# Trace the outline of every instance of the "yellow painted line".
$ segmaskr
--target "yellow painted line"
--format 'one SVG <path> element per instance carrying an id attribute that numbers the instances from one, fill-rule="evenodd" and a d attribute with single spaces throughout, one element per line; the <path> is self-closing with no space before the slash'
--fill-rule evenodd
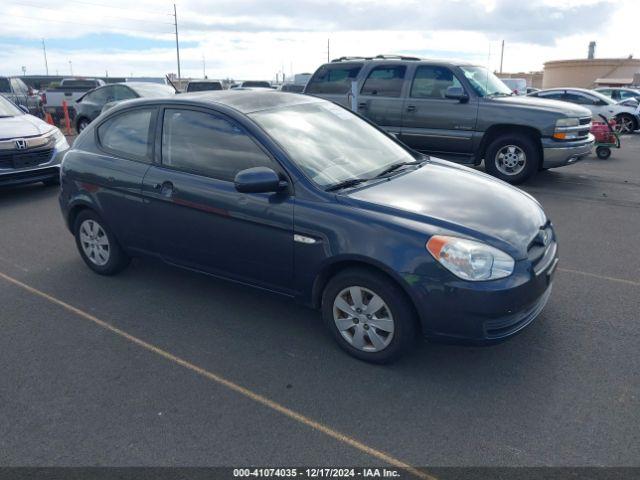
<path id="1" fill-rule="evenodd" d="M 87 320 L 108 331 L 168 360 L 208 379 L 285 416 L 366 454 L 406 472 L 415 477 L 425 480 L 437 480 L 436 478 L 382 451 L 369 446 L 351 437 L 267 398 L 221 376 L 198 366 L 122 330 L 84 311 L 48 294 L 26 284 L 10 276 L 0 272 L 0 277 L 10 283 L 63 308 Z"/>
<path id="2" fill-rule="evenodd" d="M 576 274 L 609 281 L 622 283 L 635 286 L 640 286 L 640 282 L 636 281 L 607 276 L 576 270 L 558 267 L 559 271 Z"/>

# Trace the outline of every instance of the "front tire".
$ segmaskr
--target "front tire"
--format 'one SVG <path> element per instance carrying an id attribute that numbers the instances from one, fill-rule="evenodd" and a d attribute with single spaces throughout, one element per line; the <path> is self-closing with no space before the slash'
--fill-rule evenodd
<path id="1" fill-rule="evenodd" d="M 530 178 L 537 170 L 541 163 L 539 150 L 533 139 L 529 136 L 519 133 L 511 133 L 501 135 L 491 141 L 486 151 L 485 158 L 485 168 L 487 173 L 511 184 L 518 184 L 523 182 Z"/>
<path id="2" fill-rule="evenodd" d="M 414 344 L 417 330 L 415 314 L 409 300 L 400 287 L 383 275 L 364 269 L 348 269 L 338 274 L 329 281 L 324 291 L 322 299 L 322 315 L 326 325 L 342 349 L 351 355 L 365 361 L 382 364 L 394 361 L 409 350 Z"/>
<path id="3" fill-rule="evenodd" d="M 89 268 L 101 275 L 113 275 L 123 270 L 130 263 L 130 258 L 122 249 L 107 224 L 94 212 L 90 210 L 83 210 L 76 219 L 74 225 L 74 233 L 77 247 L 81 256 Z"/>
<path id="4" fill-rule="evenodd" d="M 632 115 L 626 113 L 622 113 L 615 117 L 616 125 L 615 129 L 617 133 L 622 134 L 629 134 L 634 132 L 638 127 L 636 120 L 634 119 Z"/>
<path id="5" fill-rule="evenodd" d="M 87 118 L 83 117 L 80 117 L 76 123 L 76 130 L 78 134 L 82 132 L 89 124 L 90 122 Z"/>

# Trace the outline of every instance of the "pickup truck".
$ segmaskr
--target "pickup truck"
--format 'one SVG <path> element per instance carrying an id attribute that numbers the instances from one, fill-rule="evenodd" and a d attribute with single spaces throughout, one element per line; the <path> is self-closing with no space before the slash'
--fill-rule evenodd
<path id="1" fill-rule="evenodd" d="M 0 94 L 17 105 L 26 108 L 30 114 L 42 118 L 43 116 L 43 102 L 40 96 L 32 88 L 27 85 L 19 77 L 0 77 Z"/>
<path id="2" fill-rule="evenodd" d="M 477 165 L 483 162 L 487 173 L 513 184 L 524 182 L 540 170 L 572 164 L 590 154 L 595 138 L 590 134 L 591 112 L 583 107 L 563 102 L 514 95 L 506 85 L 484 67 L 462 62 L 424 60 L 416 57 L 394 56 L 342 57 L 319 67 L 307 84 L 304 93 L 330 100 L 356 111 L 415 150 L 466 164 Z"/>
<path id="3" fill-rule="evenodd" d="M 90 90 L 99 86 L 105 85 L 104 81 L 100 79 L 86 79 L 66 78 L 61 80 L 59 86 L 55 88 L 47 89 L 44 95 L 45 104 L 44 108 L 46 112 L 51 114 L 56 123 L 63 118 L 63 101 L 66 100 L 70 117 L 72 120 L 75 116 L 75 101 Z"/>

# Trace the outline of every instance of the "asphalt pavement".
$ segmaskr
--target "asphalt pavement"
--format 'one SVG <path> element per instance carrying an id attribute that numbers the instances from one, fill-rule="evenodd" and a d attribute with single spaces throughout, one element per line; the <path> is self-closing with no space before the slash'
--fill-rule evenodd
<path id="1" fill-rule="evenodd" d="M 393 366 L 374 366 L 355 360 L 339 350 L 322 325 L 319 313 L 272 295 L 146 260 L 135 260 L 123 274 L 108 278 L 95 275 L 83 264 L 58 209 L 56 188 L 36 185 L 0 190 L 0 433 L 0 466 L 161 466 L 386 465 L 400 462 L 415 466 L 640 466 L 640 254 L 640 134 L 623 138 L 623 148 L 604 161 L 591 157 L 574 166 L 543 172 L 523 188 L 540 201 L 557 228 L 561 260 L 550 302 L 537 320 L 521 334 L 499 346 L 481 347 L 424 344 Z"/>

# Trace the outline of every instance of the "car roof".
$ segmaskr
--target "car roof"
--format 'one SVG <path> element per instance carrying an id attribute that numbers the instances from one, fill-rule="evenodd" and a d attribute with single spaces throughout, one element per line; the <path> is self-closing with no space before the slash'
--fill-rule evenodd
<path id="1" fill-rule="evenodd" d="M 166 105 L 188 103 L 194 105 L 208 105 L 212 106 L 221 105 L 231 108 L 245 114 L 288 106 L 325 102 L 326 101 L 315 97 L 268 89 L 237 88 L 232 90 L 207 91 L 184 93 L 170 97 L 162 98 L 161 102 Z M 159 99 L 143 99 L 131 100 L 127 105 L 140 105 L 146 103 L 157 103 Z"/>
<path id="2" fill-rule="evenodd" d="M 356 63 L 379 64 L 384 65 L 385 63 L 394 62 L 413 64 L 445 65 L 462 66 L 476 66 L 476 64 L 461 60 L 451 59 L 431 59 L 407 56 L 395 55 L 384 56 L 383 54 L 376 57 L 341 57 L 324 64 L 325 65 L 338 65 L 342 63 Z"/>

